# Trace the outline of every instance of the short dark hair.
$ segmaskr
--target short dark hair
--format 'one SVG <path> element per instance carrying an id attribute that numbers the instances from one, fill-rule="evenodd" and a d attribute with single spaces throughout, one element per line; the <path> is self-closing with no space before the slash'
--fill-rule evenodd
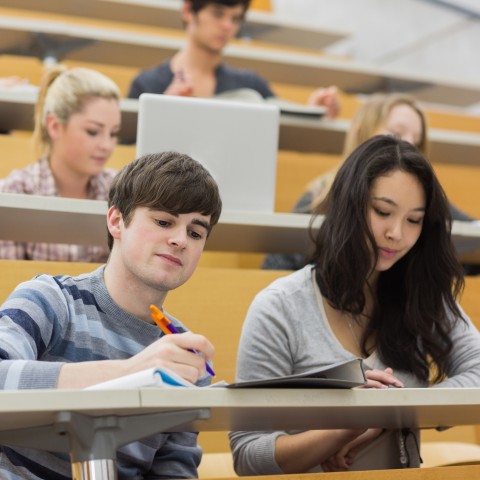
<path id="1" fill-rule="evenodd" d="M 315 213 L 325 212 L 325 218 L 315 237 L 315 250 L 312 260 L 315 265 L 316 279 L 324 296 L 334 308 L 357 316 L 363 313 L 365 306 L 365 285 L 372 269 L 372 249 L 375 264 L 378 258 L 374 237 L 369 227 L 368 214 L 372 184 L 379 177 L 398 170 L 414 175 L 422 186 L 426 197 L 425 214 L 420 237 L 410 251 L 389 269 L 380 273 L 377 289 L 374 293 L 376 301 L 362 344 L 363 353 L 367 356 L 367 340 L 374 338 L 377 351 L 383 362 L 390 367 L 410 372 L 422 380 L 428 380 L 431 361 L 437 367 L 435 381 L 447 372 L 452 344 L 448 334 L 455 319 L 463 317 L 455 301 L 464 286 L 462 268 L 456 256 L 451 239 L 451 217 L 446 196 L 429 162 L 414 145 L 391 136 L 380 135 L 367 140 L 354 150 L 339 169 L 329 193 Z"/>
<path id="2" fill-rule="evenodd" d="M 108 206 L 114 206 L 121 212 L 125 225 L 129 225 L 136 207 L 145 207 L 166 212 L 177 215 L 187 213 L 198 212 L 206 216 L 210 215 L 210 229 L 218 222 L 221 212 L 222 204 L 217 183 L 205 167 L 187 155 L 175 152 L 165 152 L 145 155 L 135 160 L 126 166 L 115 176 L 109 191 Z M 108 231 L 108 245 L 111 250 L 113 244 L 113 238 Z"/>
<path id="3" fill-rule="evenodd" d="M 233 7 L 239 5 L 244 5 L 244 14 L 248 10 L 251 0 L 184 0 L 191 4 L 191 8 L 194 13 L 197 13 L 208 5 L 213 3 L 218 4 L 229 7 Z"/>

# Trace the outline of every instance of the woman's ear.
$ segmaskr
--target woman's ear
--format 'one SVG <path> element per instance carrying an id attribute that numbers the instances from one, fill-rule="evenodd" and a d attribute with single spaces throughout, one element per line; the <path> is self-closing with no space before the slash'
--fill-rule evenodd
<path id="1" fill-rule="evenodd" d="M 45 127 L 49 137 L 53 140 L 57 140 L 59 136 L 63 127 L 63 125 L 55 114 L 51 113 L 46 115 L 45 123 Z"/>
<path id="2" fill-rule="evenodd" d="M 119 210 L 114 206 L 109 208 L 107 215 L 107 227 L 110 234 L 112 235 L 113 239 L 120 239 L 123 226 L 124 226 L 123 217 Z"/>

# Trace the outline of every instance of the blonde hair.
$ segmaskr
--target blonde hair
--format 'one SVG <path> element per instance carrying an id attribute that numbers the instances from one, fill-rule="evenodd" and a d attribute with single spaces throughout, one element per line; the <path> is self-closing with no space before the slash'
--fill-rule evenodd
<path id="1" fill-rule="evenodd" d="M 351 126 L 346 136 L 343 153 L 345 158 L 359 145 L 373 136 L 379 128 L 385 124 L 389 115 L 393 108 L 399 105 L 406 105 L 413 109 L 418 115 L 421 121 L 422 127 L 421 137 L 417 146 L 424 155 L 428 154 L 427 149 L 428 145 L 427 136 L 427 127 L 425 115 L 419 107 L 413 97 L 403 94 L 374 94 L 357 111 L 352 119 Z"/>
<path id="2" fill-rule="evenodd" d="M 385 124 L 390 113 L 395 106 L 400 105 L 406 105 L 413 109 L 419 116 L 422 126 L 422 130 L 420 140 L 417 146 L 420 151 L 426 156 L 428 152 L 427 124 L 425 115 L 418 105 L 413 97 L 403 94 L 393 93 L 395 94 L 374 94 L 359 108 L 352 119 L 350 128 L 345 139 L 343 153 L 345 159 L 356 147 L 376 134 L 379 128 Z M 341 162 L 337 167 L 318 177 L 309 183 L 307 187 L 308 191 L 312 192 L 312 201 L 311 205 L 312 209 L 316 208 L 325 198 L 341 165 Z"/>
<path id="3" fill-rule="evenodd" d="M 65 125 L 73 114 L 81 112 L 89 100 L 97 97 L 119 101 L 120 97 L 120 91 L 118 87 L 111 79 L 97 71 L 85 68 L 74 68 L 68 69 L 64 66 L 58 65 L 46 70 L 41 83 L 38 99 L 35 108 L 35 124 L 33 136 L 34 145 L 39 154 L 48 154 L 51 149 L 51 140 L 46 127 L 46 119 L 49 113 L 54 114 L 61 123 Z"/>

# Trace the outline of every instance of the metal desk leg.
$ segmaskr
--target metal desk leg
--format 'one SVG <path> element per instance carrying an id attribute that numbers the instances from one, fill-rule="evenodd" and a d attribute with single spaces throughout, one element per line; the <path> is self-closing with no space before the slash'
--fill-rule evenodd
<path id="1" fill-rule="evenodd" d="M 117 470 L 115 461 L 110 459 L 111 460 L 93 460 L 86 462 L 82 462 L 72 463 L 72 480 L 78 480 L 82 479 L 95 480 L 99 479 L 106 480 L 117 480 Z"/>
<path id="2" fill-rule="evenodd" d="M 116 453 L 117 448 L 133 441 L 189 423 L 200 418 L 208 418 L 210 414 L 209 409 L 197 409 L 177 412 L 168 412 L 140 415 L 95 417 L 69 412 L 61 412 L 57 414 L 54 428 L 59 435 L 68 435 L 70 440 L 70 454 L 73 480 L 117 480 Z"/>
<path id="3" fill-rule="evenodd" d="M 57 452 L 69 452 L 72 465 L 72 475 L 74 480 L 117 480 L 116 450 L 124 445 L 161 432 L 169 431 L 186 426 L 195 420 L 208 418 L 210 414 L 209 409 L 194 409 L 174 412 L 165 412 L 136 415 L 121 416 L 111 415 L 93 417 L 89 415 L 69 412 L 60 412 L 55 415 L 53 424 L 44 426 L 5 431 L 0 432 L 0 443 L 13 446 L 17 446 Z"/>

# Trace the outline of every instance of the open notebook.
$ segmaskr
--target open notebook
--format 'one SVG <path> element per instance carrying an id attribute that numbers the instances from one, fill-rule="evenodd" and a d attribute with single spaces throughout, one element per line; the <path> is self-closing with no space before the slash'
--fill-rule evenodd
<path id="1" fill-rule="evenodd" d="M 335 364 L 325 368 L 321 368 L 298 374 L 289 376 L 228 384 L 224 381 L 215 382 L 208 387 L 247 388 L 352 388 L 366 383 L 362 360 L 357 358 L 349 361 Z M 91 390 L 119 389 L 130 388 L 159 387 L 161 388 L 178 387 L 201 388 L 184 379 L 168 368 L 164 367 L 160 369 L 151 368 L 85 388 Z"/>

